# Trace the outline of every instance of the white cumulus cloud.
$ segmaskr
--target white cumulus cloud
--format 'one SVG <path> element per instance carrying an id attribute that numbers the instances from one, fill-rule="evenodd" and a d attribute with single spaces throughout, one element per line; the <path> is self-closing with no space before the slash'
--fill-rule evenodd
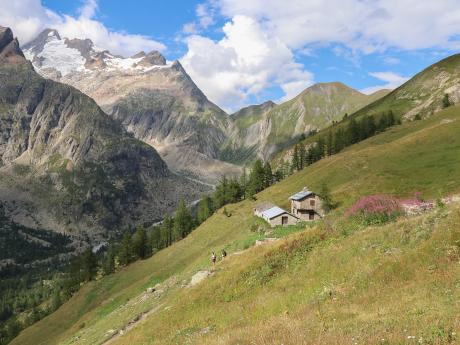
<path id="1" fill-rule="evenodd" d="M 368 74 L 384 83 L 370 87 L 360 90 L 361 92 L 366 94 L 370 94 L 379 90 L 384 89 L 394 89 L 398 87 L 409 79 L 408 77 L 405 77 L 393 72 L 372 72 Z"/>
<path id="2" fill-rule="evenodd" d="M 223 26 L 224 37 L 220 40 L 215 41 L 201 35 L 193 35 L 186 38 L 188 49 L 187 53 L 180 59 L 184 67 L 198 85 L 210 99 L 228 110 L 234 110 L 247 103 L 248 97 L 258 95 L 268 87 L 275 85 L 280 86 L 289 96 L 293 96 L 311 84 L 313 79 L 312 73 L 304 70 L 302 65 L 295 62 L 292 52 L 281 40 L 266 33 L 257 21 L 248 16 L 238 15 Z"/>
<path id="3" fill-rule="evenodd" d="M 40 32 L 46 28 L 53 28 L 58 30 L 63 37 L 74 38 L 89 38 L 98 46 L 117 54 L 127 55 L 131 55 L 142 50 L 164 50 L 167 48 L 163 44 L 143 35 L 130 34 L 123 32 L 112 31 L 99 21 L 94 18 L 98 9 L 98 4 L 97 0 L 87 0 L 79 10 L 79 15 L 76 17 L 69 15 L 60 15 L 43 6 L 40 0 L 0 0 L 0 25 L 11 27 L 14 33 L 19 39 L 22 45 L 35 38 Z"/>
<path id="4" fill-rule="evenodd" d="M 230 18 L 236 15 L 246 15 L 256 19 L 263 24 L 267 31 L 277 36 L 291 48 L 297 49 L 313 43 L 340 43 L 351 49 L 366 53 L 384 50 L 391 47 L 410 50 L 437 47 L 456 49 L 460 46 L 460 8 L 458 0 L 441 0 L 431 1 L 409 0 L 330 0 L 326 1 L 318 0 L 291 0 L 287 3 L 279 0 L 211 0 L 213 4 L 218 7 L 223 15 Z"/>

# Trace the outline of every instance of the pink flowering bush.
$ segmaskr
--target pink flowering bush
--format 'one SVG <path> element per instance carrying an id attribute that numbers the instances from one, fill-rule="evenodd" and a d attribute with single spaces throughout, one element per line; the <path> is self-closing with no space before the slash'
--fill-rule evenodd
<path id="1" fill-rule="evenodd" d="M 368 225 L 373 224 L 382 224 L 394 219 L 403 213 L 399 200 L 391 196 L 383 194 L 373 195 L 362 197 L 345 213 L 345 216 L 358 218 Z"/>

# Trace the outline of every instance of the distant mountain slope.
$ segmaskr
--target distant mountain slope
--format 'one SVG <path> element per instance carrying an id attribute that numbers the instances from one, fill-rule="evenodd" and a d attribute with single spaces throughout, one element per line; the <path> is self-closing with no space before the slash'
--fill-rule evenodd
<path id="1" fill-rule="evenodd" d="M 366 115 L 374 115 L 377 120 L 382 114 L 390 111 L 404 122 L 416 119 L 426 118 L 444 109 L 444 98 L 447 93 L 450 105 L 454 105 L 460 102 L 460 54 L 456 54 L 440 61 L 430 66 L 417 74 L 401 86 L 380 98 L 349 115 L 348 120 L 342 121 L 335 126 L 324 128 L 322 134 L 324 138 L 329 131 L 335 132 L 338 128 L 348 125 L 349 121 L 353 118 L 357 119 Z M 293 147 L 295 145 L 289 145 L 272 157 L 272 161 L 276 165 L 291 158 Z M 307 138 L 304 143 L 308 144 L 315 138 Z M 378 95 L 381 91 L 379 91 L 372 96 Z"/>
<path id="2" fill-rule="evenodd" d="M 41 75 L 73 86 L 90 96 L 112 117 L 122 123 L 125 128 L 137 138 L 156 148 L 165 160 L 171 169 L 214 183 L 222 174 L 240 174 L 240 168 L 218 160 L 221 146 L 226 140 L 231 124 L 226 113 L 207 99 L 187 74 L 178 61 L 169 64 L 160 53 L 155 51 L 148 53 L 141 52 L 129 58 L 120 57 L 98 48 L 89 40 L 61 38 L 57 31 L 48 29 L 24 47 L 24 53 Z"/>
<path id="3" fill-rule="evenodd" d="M 312 165 L 258 194 L 257 201 L 246 200 L 226 207 L 230 218 L 220 210 L 187 237 L 144 261 L 139 261 L 113 275 L 85 285 L 76 295 L 53 314 L 22 332 L 12 345 L 47 344 L 101 344 L 118 332 L 119 336 L 113 344 L 166 344 L 171 343 L 216 344 L 220 342 L 234 344 L 329 344 L 343 344 L 345 340 L 360 339 L 361 343 L 372 344 L 388 339 L 390 343 L 406 343 L 408 335 L 415 334 L 436 343 L 448 343 L 439 340 L 458 325 L 458 308 L 453 301 L 459 293 L 458 239 L 460 219 L 457 206 L 414 218 L 403 218 L 387 225 L 367 228 L 341 223 L 342 212 L 361 196 L 379 193 L 387 193 L 404 197 L 420 191 L 424 197 L 431 199 L 460 191 L 460 106 L 448 109 L 427 120 L 407 123 L 393 128 Z M 270 201 L 284 207 L 288 206 L 288 196 L 307 186 L 315 191 L 325 182 L 330 187 L 333 197 L 340 205 L 336 213 L 332 213 L 324 224 L 310 228 L 293 238 L 239 252 L 259 238 L 251 230 L 254 224 L 253 209 L 257 202 Z M 213 275 L 199 285 L 190 288 L 183 285 L 198 271 L 210 269 L 209 252 L 227 248 L 229 257 L 217 265 Z M 159 282 L 170 288 L 159 293 L 159 298 L 145 290 Z M 141 321 L 134 327 L 123 328 L 141 317 Z"/>
<path id="4" fill-rule="evenodd" d="M 227 147 L 229 152 L 238 150 L 238 143 L 242 143 L 249 153 L 267 159 L 284 147 L 288 146 L 303 134 L 307 134 L 314 130 L 321 129 L 341 119 L 347 113 L 349 114 L 380 98 L 390 91 L 382 90 L 370 95 L 363 94 L 341 83 L 335 82 L 333 83 L 319 83 L 308 88 L 293 99 L 278 105 L 271 103 L 265 103 L 259 106 L 245 108 L 236 113 L 232 117 L 235 127 L 231 142 Z"/>
<path id="5" fill-rule="evenodd" d="M 196 199 L 202 190 L 201 186 L 170 173 L 165 163 L 154 149 L 129 135 L 122 127 L 103 112 L 92 99 L 70 86 L 45 79 L 38 75 L 22 53 L 10 29 L 0 27 L 0 201 L 3 205 L 6 215 L 18 223 L 34 228 L 50 229 L 75 235 L 83 235 L 96 238 L 117 230 L 159 220 L 165 213 L 173 210 L 179 198 L 183 197 L 190 201 Z"/>
<path id="6" fill-rule="evenodd" d="M 413 119 L 417 114 L 423 117 L 429 116 L 443 109 L 443 99 L 445 94 L 448 94 L 451 103 L 456 104 L 460 102 L 460 54 L 456 54 L 440 61 L 423 70 L 408 81 L 381 99 L 358 111 L 355 116 L 366 114 L 378 114 L 384 111 L 392 110 L 397 115 L 407 119 Z"/>

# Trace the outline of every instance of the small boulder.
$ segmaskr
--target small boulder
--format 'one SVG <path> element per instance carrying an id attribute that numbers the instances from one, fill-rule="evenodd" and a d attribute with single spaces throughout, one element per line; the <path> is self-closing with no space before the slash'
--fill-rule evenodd
<path id="1" fill-rule="evenodd" d="M 206 270 L 207 271 L 199 271 L 194 275 L 193 276 L 190 282 L 189 286 L 194 286 L 196 285 L 211 275 L 211 272 Z"/>

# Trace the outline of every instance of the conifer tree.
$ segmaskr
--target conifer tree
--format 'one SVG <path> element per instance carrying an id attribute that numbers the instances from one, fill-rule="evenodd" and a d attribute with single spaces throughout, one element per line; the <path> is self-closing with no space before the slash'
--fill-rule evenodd
<path id="1" fill-rule="evenodd" d="M 135 257 L 140 259 L 144 259 L 148 257 L 150 251 L 147 234 L 143 226 L 140 226 L 135 233 L 132 240 L 133 253 Z"/>
<path id="2" fill-rule="evenodd" d="M 448 94 L 446 93 L 443 98 L 442 101 L 443 108 L 446 108 L 452 105 Z"/>
<path id="3" fill-rule="evenodd" d="M 264 180 L 263 187 L 266 188 L 270 186 L 273 182 L 273 174 L 271 166 L 269 162 L 267 161 L 264 165 L 264 177 L 263 175 Z"/>
<path id="4" fill-rule="evenodd" d="M 334 136 L 332 132 L 333 131 L 329 131 L 329 132 L 326 138 L 326 147 L 327 155 L 330 156 L 335 153 L 334 140 Z"/>
<path id="5" fill-rule="evenodd" d="M 132 244 L 131 237 L 129 233 L 130 232 L 125 231 L 123 235 L 123 238 L 120 247 L 118 255 L 118 258 L 121 265 L 125 266 L 129 264 L 132 260 Z"/>
<path id="6" fill-rule="evenodd" d="M 171 216 L 167 215 L 164 219 L 161 225 L 160 229 L 162 248 L 167 247 L 171 245 L 173 240 L 173 234 L 174 220 Z"/>
<path id="7" fill-rule="evenodd" d="M 56 288 L 53 291 L 50 308 L 50 311 L 53 312 L 57 310 L 62 304 L 61 295 L 60 289 Z"/>
<path id="8" fill-rule="evenodd" d="M 114 273 L 115 269 L 115 249 L 113 245 L 114 244 L 110 244 L 106 253 L 103 264 L 103 270 L 105 275 L 108 275 Z"/>
<path id="9" fill-rule="evenodd" d="M 252 197 L 257 193 L 264 189 L 264 180 L 265 172 L 262 161 L 259 159 L 254 162 L 249 178 L 248 189 L 248 197 Z"/>
<path id="10" fill-rule="evenodd" d="M 218 209 L 226 204 L 226 197 L 228 186 L 228 180 L 224 174 L 215 189 L 215 191 L 213 195 L 213 204 L 215 205 L 216 209 Z"/>
<path id="11" fill-rule="evenodd" d="M 320 188 L 319 193 L 318 193 L 322 200 L 322 205 L 324 210 L 327 212 L 335 208 L 335 204 L 330 193 L 329 187 L 328 187 L 326 183 L 322 183 Z"/>
<path id="12" fill-rule="evenodd" d="M 387 114 L 387 126 L 390 127 L 395 125 L 396 124 L 396 120 L 394 114 L 392 110 L 389 110 Z"/>
<path id="13" fill-rule="evenodd" d="M 175 214 L 174 221 L 174 227 L 173 229 L 174 237 L 176 240 L 185 238 L 192 230 L 193 222 L 192 217 L 183 199 L 181 199 Z"/>
<path id="14" fill-rule="evenodd" d="M 274 177 L 275 181 L 279 182 L 280 181 L 285 178 L 284 173 L 284 171 L 282 167 L 278 168 L 275 172 Z"/>
<path id="15" fill-rule="evenodd" d="M 299 162 L 300 170 L 301 170 L 307 165 L 306 162 L 306 149 L 304 144 L 299 144 L 299 153 L 298 151 L 299 157 Z"/>
<path id="16" fill-rule="evenodd" d="M 323 138 L 323 137 L 320 136 L 317 141 L 315 146 L 314 147 L 314 155 L 313 157 L 315 162 L 323 158 L 325 153 L 325 142 Z"/>
<path id="17" fill-rule="evenodd" d="M 248 183 L 247 178 L 246 167 L 244 167 L 243 170 L 243 172 L 240 178 L 240 187 L 241 185 L 242 198 L 244 198 L 246 194 L 247 185 Z"/>
<path id="18" fill-rule="evenodd" d="M 351 118 L 351 120 L 349 122 L 347 130 L 349 137 L 348 141 L 349 141 L 350 144 L 354 144 L 358 142 L 360 139 L 360 130 L 359 126 L 357 122 L 354 118 Z"/>
<path id="19" fill-rule="evenodd" d="M 212 202 L 210 196 L 205 196 L 207 197 L 202 198 L 199 203 L 197 213 L 197 218 L 199 223 L 202 223 L 211 216 L 212 212 L 211 209 L 212 205 L 211 204 Z"/>
<path id="20" fill-rule="evenodd" d="M 292 170 L 295 171 L 296 171 L 300 170 L 300 166 L 299 149 L 297 143 L 294 147 L 294 149 L 292 155 Z"/>
<path id="21" fill-rule="evenodd" d="M 162 248 L 161 237 L 161 226 L 155 226 L 151 229 L 149 238 L 150 246 L 152 254 L 156 254 L 155 253 Z"/>
<path id="22" fill-rule="evenodd" d="M 96 275 L 97 271 L 97 260 L 95 255 L 92 250 L 92 248 L 87 248 L 89 249 L 86 249 L 82 256 L 81 261 L 82 259 L 82 277 L 84 281 L 89 281 L 93 280 Z"/>

